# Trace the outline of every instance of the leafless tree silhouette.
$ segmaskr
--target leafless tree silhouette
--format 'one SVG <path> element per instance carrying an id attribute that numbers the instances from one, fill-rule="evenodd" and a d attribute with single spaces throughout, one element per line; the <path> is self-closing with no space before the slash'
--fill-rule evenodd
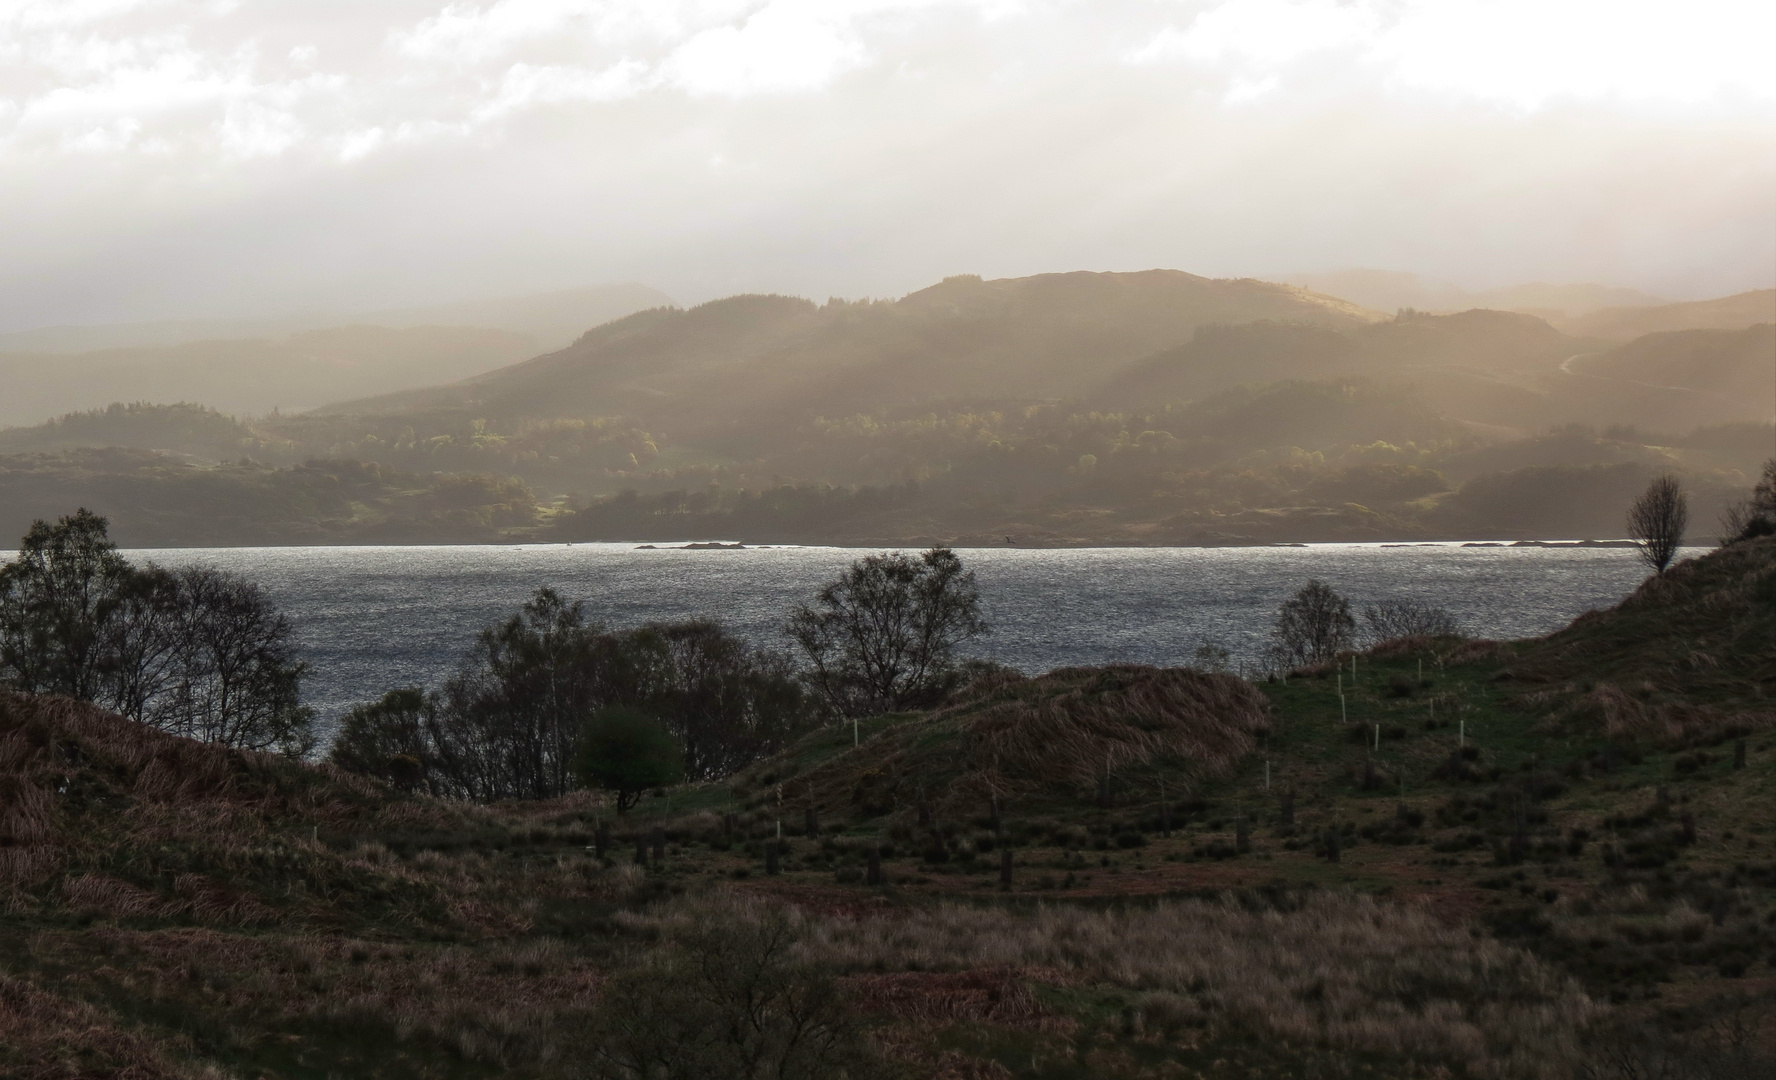
<path id="1" fill-rule="evenodd" d="M 1688 522 L 1688 501 L 1677 479 L 1667 473 L 1655 479 L 1629 509 L 1628 524 L 1630 536 L 1638 543 L 1642 559 L 1659 574 L 1663 574 L 1671 563 L 1682 543 Z"/>

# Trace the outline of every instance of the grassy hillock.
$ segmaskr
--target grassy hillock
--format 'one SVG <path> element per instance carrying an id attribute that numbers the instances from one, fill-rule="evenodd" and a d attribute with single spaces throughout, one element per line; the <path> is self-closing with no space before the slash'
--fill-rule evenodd
<path id="1" fill-rule="evenodd" d="M 1524 688 L 1519 700 L 1528 707 L 1547 710 L 1565 729 L 1610 737 L 1648 740 L 1664 748 L 1680 749 L 1776 729 L 1776 542 L 1766 538 L 1733 545 L 1702 559 L 1680 562 L 1664 575 L 1652 577 L 1616 608 L 1584 615 L 1567 628 L 1541 641 L 1498 675 Z"/>
<path id="2" fill-rule="evenodd" d="M 404 793 L 327 768 L 192 744 L 68 701 L 0 695 L 0 1073 L 46 1077 L 563 1077 L 605 1074 L 616 1050 L 654 1047 L 684 1075 L 730 1076 L 711 1029 L 754 986 L 764 1034 L 801 1015 L 852 1075 L 963 1077 L 1641 1077 L 1656 1065 L 1708 1080 L 1767 1075 L 1776 1043 L 1776 720 L 1771 708 L 1776 539 L 1762 539 L 1682 564 L 1623 603 L 1537 641 L 1406 639 L 1258 685 L 1224 674 L 1125 666 L 986 677 L 941 709 L 826 728 L 732 780 L 664 791 L 622 818 L 591 792 L 545 803 L 467 806 Z M 831 1059 L 791 1075 L 839 1075 Z M 1645 717 L 1598 706 L 1633 700 Z"/>

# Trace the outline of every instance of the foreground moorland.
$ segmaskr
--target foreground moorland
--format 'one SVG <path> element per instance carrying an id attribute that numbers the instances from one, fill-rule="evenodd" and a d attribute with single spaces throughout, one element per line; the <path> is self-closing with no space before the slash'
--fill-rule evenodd
<path id="1" fill-rule="evenodd" d="M 29 1077 L 937 1076 L 946 1077 L 1747 1077 L 1771 1075 L 1776 1040 L 1776 541 L 1766 536 L 1676 566 L 1622 603 L 1536 641 L 1404 639 L 1263 684 L 1212 671 L 1115 666 L 983 679 L 938 709 L 825 728 L 726 782 L 665 790 L 619 818 L 599 795 L 483 806 L 432 800 L 334 770 L 178 740 L 62 698 L 0 697 L 0 1073 Z"/>

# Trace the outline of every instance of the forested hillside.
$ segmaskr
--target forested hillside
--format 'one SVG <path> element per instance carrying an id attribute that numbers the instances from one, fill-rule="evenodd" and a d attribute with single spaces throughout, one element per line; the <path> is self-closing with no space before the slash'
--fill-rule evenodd
<path id="1" fill-rule="evenodd" d="M 242 458 L 282 468 L 374 464 L 410 491 L 475 484 L 535 493 L 523 514 L 505 496 L 449 511 L 478 521 L 434 536 L 641 540 L 702 538 L 863 543 L 1229 543 L 1450 538 L 1606 538 L 1620 535 L 1624 501 L 1658 473 L 1677 472 L 1694 495 L 1693 530 L 1706 537 L 1720 508 L 1776 453 L 1776 338 L 1770 325 L 1657 332 L 1625 343 L 1569 335 L 1538 316 L 1498 310 L 1383 315 L 1291 286 L 1155 271 L 1133 274 L 1060 274 L 992 281 L 960 276 L 894 301 L 818 303 L 786 296 L 736 296 L 688 309 L 654 308 L 589 330 L 569 347 L 449 385 L 361 399 L 296 415 L 238 421 L 194 406 L 121 406 L 0 432 L 0 489 L 28 499 L 32 476 L 76 477 L 130 538 L 139 532 L 147 473 L 154 472 L 160 523 L 140 537 L 205 536 L 205 503 L 184 493 L 245 483 Z M 315 520 L 290 471 L 291 513 L 254 512 L 256 542 L 435 535 L 443 518 L 392 492 Z M 153 453 L 152 459 L 77 456 L 110 447 Z M 1703 321 L 1727 317 L 1703 304 Z"/>

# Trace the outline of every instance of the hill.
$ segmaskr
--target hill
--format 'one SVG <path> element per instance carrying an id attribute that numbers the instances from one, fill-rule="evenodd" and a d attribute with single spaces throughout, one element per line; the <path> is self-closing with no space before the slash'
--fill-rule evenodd
<path id="1" fill-rule="evenodd" d="M 359 461 L 313 460 L 284 467 L 251 460 L 196 462 L 186 457 L 141 450 L 110 448 L 0 455 L 0 535 L 22 536 L 36 519 L 53 520 L 80 506 L 96 508 L 110 519 L 112 536 L 124 546 L 156 547 L 352 543 L 490 542 L 535 523 L 540 513 L 535 494 L 509 477 L 439 473 L 415 475 Z"/>
<path id="2" fill-rule="evenodd" d="M 1709 300 L 1599 310 L 1559 323 L 1562 329 L 1576 336 L 1625 341 L 1650 333 L 1684 330 L 1739 330 L 1761 323 L 1776 322 L 1776 290 L 1766 288 Z"/>
<path id="3" fill-rule="evenodd" d="M 1552 712 L 1566 729 L 1611 738 L 1644 740 L 1669 749 L 1718 745 L 1726 739 L 1776 730 L 1776 539 L 1737 543 L 1703 558 L 1678 563 L 1664 575 L 1653 577 L 1615 608 L 1588 614 L 1527 649 L 1501 676 L 1523 687 L 1522 700 Z"/>
<path id="4" fill-rule="evenodd" d="M 413 478 L 441 474 L 509 478 L 539 495 L 529 514 L 492 513 L 475 536 L 648 541 L 697 538 L 872 544 L 1246 543 L 1464 538 L 1567 539 L 1617 537 L 1625 504 L 1652 475 L 1675 470 L 1690 487 L 1702 529 L 1769 456 L 1766 329 L 1653 335 L 1624 345 L 1571 337 L 1536 315 L 1486 309 L 1386 317 L 1290 286 L 1153 271 L 1135 274 L 1059 274 L 997 281 L 961 276 L 890 302 L 815 302 L 784 296 L 735 296 L 688 309 L 652 308 L 589 330 L 568 347 L 459 381 L 242 422 L 247 431 L 197 430 L 194 418 L 149 420 L 157 405 L 0 434 L 0 451 L 156 450 L 204 467 L 246 456 L 277 464 L 359 462 Z M 264 535 L 363 536 L 337 514 L 297 529 L 307 509 Z M 139 514 L 121 495 L 139 480 L 104 486 L 89 472 L 82 483 L 111 515 Z M 420 520 L 399 512 L 387 535 L 426 539 Z M 202 520 L 171 521 L 154 531 L 202 537 Z"/>
<path id="5" fill-rule="evenodd" d="M 1123 368 L 1086 397 L 1120 405 L 1195 400 L 1237 385 L 1277 380 L 1359 376 L 1396 379 L 1441 389 L 1448 380 L 1514 380 L 1521 383 L 1550 371 L 1581 345 L 1535 316 L 1500 311 L 1473 310 L 1444 315 L 1404 312 L 1395 318 L 1347 328 L 1270 321 L 1203 327 L 1185 344 L 1155 353 Z M 1462 419 L 1469 391 L 1443 395 L 1455 416 Z"/>
<path id="6" fill-rule="evenodd" d="M 35 426 L 0 428 L 0 453 L 44 452 L 78 449 L 117 448 L 160 450 L 212 460 L 237 459 L 244 456 L 262 458 L 281 456 L 291 448 L 268 439 L 250 425 L 208 407 L 187 403 L 167 405 L 113 403 L 105 408 L 69 413 Z"/>
<path id="7" fill-rule="evenodd" d="M 1733 330 L 1699 329 L 1651 333 L 1610 349 L 1573 356 L 1547 384 L 1552 397 L 1566 403 L 1564 412 L 1577 418 L 1675 431 L 1705 423 L 1776 420 L 1776 326 L 1766 323 Z"/>
<path id="8" fill-rule="evenodd" d="M 1664 304 L 1660 298 L 1636 289 L 1585 283 L 1569 284 L 1528 283 L 1474 291 L 1406 272 L 1365 269 L 1351 269 L 1317 274 L 1291 274 L 1278 279 L 1325 294 L 1340 297 L 1369 308 L 1389 312 L 1406 308 L 1443 313 L 1480 308 L 1528 313 L 1555 321 L 1585 315 L 1601 309 L 1627 309 Z"/>
<path id="9" fill-rule="evenodd" d="M 356 411 L 450 407 L 492 418 L 621 415 L 649 425 L 670 423 L 676 438 L 691 442 L 756 442 L 781 422 L 938 400 L 979 397 L 1037 400 L 1074 395 L 1117 365 L 1185 340 L 1202 324 L 1286 319 L 1349 327 L 1380 318 L 1359 308 L 1290 287 L 1253 281 L 1224 281 L 1159 270 L 1132 274 L 1060 274 L 992 281 L 960 276 L 892 302 L 814 303 L 789 297 L 745 296 L 716 301 L 689 310 L 648 312 L 599 328 L 565 349 L 463 385 L 349 406 Z"/>
<path id="10" fill-rule="evenodd" d="M 1738 330 L 1692 330 L 1651 333 L 1603 353 L 1581 358 L 1569 366 L 1575 374 L 1693 391 L 1723 399 L 1740 401 L 1766 415 L 1776 410 L 1776 325 L 1765 323 Z"/>

